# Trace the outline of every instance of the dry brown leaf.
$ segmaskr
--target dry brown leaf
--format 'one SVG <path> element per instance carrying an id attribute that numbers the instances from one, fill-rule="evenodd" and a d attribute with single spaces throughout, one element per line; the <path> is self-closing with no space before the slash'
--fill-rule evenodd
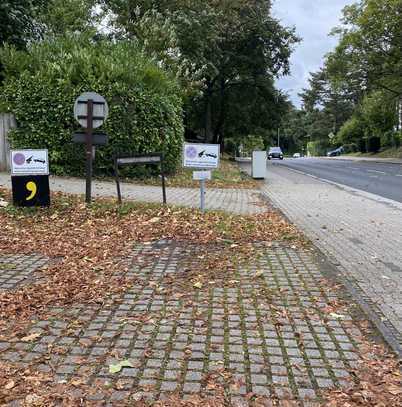
<path id="1" fill-rule="evenodd" d="M 33 333 L 27 336 L 22 337 L 21 340 L 23 342 L 30 342 L 35 340 L 41 336 L 41 333 Z"/>

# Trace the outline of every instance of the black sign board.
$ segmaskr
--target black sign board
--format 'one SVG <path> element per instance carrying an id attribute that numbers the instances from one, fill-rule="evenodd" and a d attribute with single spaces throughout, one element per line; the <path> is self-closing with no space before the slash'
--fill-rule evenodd
<path id="1" fill-rule="evenodd" d="M 15 206 L 25 207 L 44 206 L 50 206 L 50 200 L 49 175 L 27 175 L 25 176 L 12 176 L 12 184 L 13 202 Z"/>
<path id="2" fill-rule="evenodd" d="M 97 145 L 104 146 L 102 145 L 107 145 L 108 141 L 108 137 L 106 133 L 93 133 L 92 136 L 92 144 L 96 146 Z M 86 139 L 87 135 L 87 134 L 83 132 L 74 132 L 72 142 L 80 144 L 84 144 L 88 141 Z"/>
<path id="3" fill-rule="evenodd" d="M 115 155 L 114 163 L 115 175 L 117 190 L 119 204 L 122 202 L 121 191 L 120 185 L 119 172 L 118 170 L 119 166 L 132 165 L 139 165 L 160 164 L 160 170 L 162 181 L 163 202 L 165 205 L 167 201 L 166 196 L 165 177 L 164 173 L 163 160 L 163 153 L 137 154 L 132 154 L 128 153 L 120 154 L 120 153 Z"/>

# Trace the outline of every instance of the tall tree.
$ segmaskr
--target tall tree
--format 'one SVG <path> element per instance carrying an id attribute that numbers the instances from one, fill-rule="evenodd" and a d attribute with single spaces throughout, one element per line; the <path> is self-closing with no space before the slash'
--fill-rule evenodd
<path id="1" fill-rule="evenodd" d="M 171 21 L 178 51 L 175 56 L 186 61 L 186 70 L 193 74 L 193 80 L 198 82 L 198 88 L 189 106 L 195 109 L 186 116 L 192 118 L 196 112 L 198 120 L 193 122 L 193 130 L 202 123 L 205 139 L 222 143 L 226 132 L 229 108 L 233 108 L 233 97 L 239 88 L 259 92 L 259 102 L 264 94 L 264 101 L 268 101 L 267 94 L 269 88 L 273 94 L 272 80 L 276 76 L 289 72 L 289 59 L 293 46 L 298 40 L 293 30 L 284 27 L 270 15 L 271 2 L 264 0 L 168 0 L 157 2 L 150 0 L 128 3 L 121 0 L 104 0 L 115 15 L 117 24 L 125 30 L 127 34 L 138 38 L 143 33 L 139 30 L 141 20 L 152 10 L 163 15 Z M 242 121 L 241 115 L 233 120 Z M 243 102 L 238 100 L 240 107 Z"/>
<path id="2" fill-rule="evenodd" d="M 36 18 L 39 13 L 47 3 L 47 0 L 3 0 L 0 4 L 0 47 L 6 43 L 13 45 L 19 48 L 23 48 L 27 43 L 27 42 L 40 36 L 41 32 L 41 27 Z"/>

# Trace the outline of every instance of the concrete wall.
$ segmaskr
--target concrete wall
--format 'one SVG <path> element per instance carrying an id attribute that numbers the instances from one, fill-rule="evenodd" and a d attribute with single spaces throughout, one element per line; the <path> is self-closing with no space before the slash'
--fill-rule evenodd
<path id="1" fill-rule="evenodd" d="M 9 159 L 10 157 L 10 147 L 7 139 L 7 135 L 10 129 L 17 127 L 15 121 L 13 114 L 6 114 L 0 113 L 0 171 L 8 171 L 10 167 Z"/>

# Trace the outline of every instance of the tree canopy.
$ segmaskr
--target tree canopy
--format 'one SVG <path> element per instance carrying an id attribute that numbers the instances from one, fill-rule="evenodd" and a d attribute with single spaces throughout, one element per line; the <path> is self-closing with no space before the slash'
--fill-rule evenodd
<path id="1" fill-rule="evenodd" d="M 332 34 L 339 37 L 339 42 L 335 50 L 326 56 L 323 67 L 319 71 L 311 73 L 308 88 L 303 90 L 300 94 L 306 116 L 314 117 L 309 133 L 313 135 L 313 129 L 322 129 L 322 135 L 316 135 L 315 139 L 325 139 L 330 129 L 339 135 L 333 141 L 338 144 L 354 144 L 351 148 L 367 151 L 371 138 L 381 139 L 382 147 L 393 147 L 399 143 L 400 135 L 388 136 L 394 131 L 402 130 L 402 0 L 362 0 L 344 8 L 342 25 L 333 29 Z M 324 131 L 322 124 L 326 121 L 331 124 Z M 373 144 L 378 145 L 378 140 Z"/>

